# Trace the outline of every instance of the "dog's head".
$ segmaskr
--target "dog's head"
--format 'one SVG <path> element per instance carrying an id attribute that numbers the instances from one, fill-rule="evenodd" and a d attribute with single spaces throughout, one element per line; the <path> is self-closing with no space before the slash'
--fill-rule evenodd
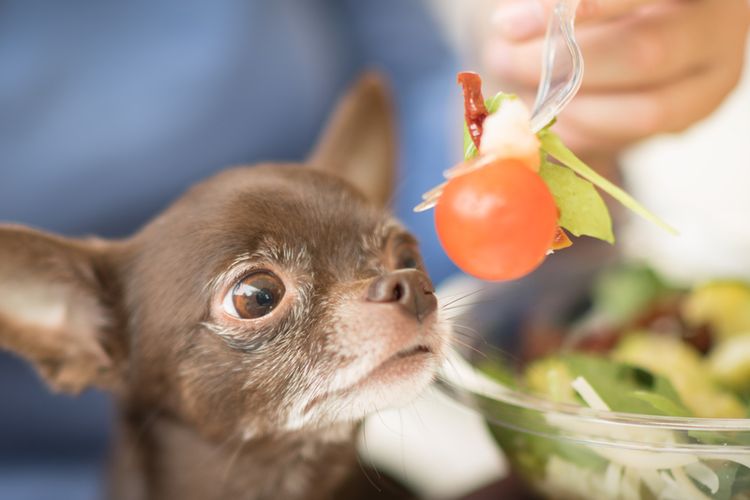
<path id="1" fill-rule="evenodd" d="M 372 411 L 409 401 L 429 383 L 444 351 L 448 332 L 439 321 L 433 287 L 423 268 L 415 239 L 383 208 L 390 195 L 394 166 L 392 119 L 388 100 L 378 79 L 366 78 L 343 100 L 307 165 L 270 164 L 228 170 L 196 186 L 132 238 L 121 241 L 65 239 L 17 226 L 0 226 L 0 345 L 29 359 L 54 388 L 74 392 L 92 384 L 112 390 L 128 407 L 156 409 L 192 424 L 206 435 L 251 437 L 359 419 Z"/>

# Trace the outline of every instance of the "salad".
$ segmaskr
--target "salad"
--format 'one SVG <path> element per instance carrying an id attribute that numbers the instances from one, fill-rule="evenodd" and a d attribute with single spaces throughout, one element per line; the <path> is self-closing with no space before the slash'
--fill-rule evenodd
<path id="1" fill-rule="evenodd" d="M 537 133 L 531 130 L 531 114 L 520 99 L 511 94 L 500 93 L 486 100 L 482 94 L 480 77 L 477 73 L 463 72 L 458 74 L 458 82 L 463 87 L 465 118 L 465 161 L 445 172 L 446 182 L 425 194 L 424 201 L 414 209 L 420 211 L 435 207 L 435 229 L 446 253 L 463 271 L 485 280 L 498 281 L 517 279 L 533 271 L 549 253 L 573 245 L 567 233 L 575 236 L 587 236 L 614 243 L 610 213 L 597 188 L 607 193 L 631 210 L 669 231 L 675 231 L 620 189 L 577 158 L 551 129 L 554 121 Z"/>
<path id="2" fill-rule="evenodd" d="M 486 360 L 478 366 L 484 373 L 523 394 L 530 394 L 559 403 L 588 407 L 595 410 L 663 417 L 695 417 L 717 419 L 744 419 L 750 416 L 750 283 L 726 280 L 701 284 L 689 290 L 669 285 L 650 269 L 640 265 L 621 265 L 601 275 L 593 288 L 591 309 L 574 321 L 565 336 L 549 335 L 546 349 L 535 345 L 534 359 L 515 366 L 501 360 Z M 521 423 L 533 432 L 523 432 L 511 425 L 498 425 L 497 418 L 490 423 L 491 433 L 520 473 L 549 498 L 599 499 L 604 498 L 642 499 L 750 499 L 750 451 L 736 452 L 739 448 L 750 447 L 750 432 L 713 432 L 697 429 L 677 433 L 665 427 L 605 426 L 574 418 L 515 409 L 511 415 L 506 408 L 500 421 Z M 649 447 L 592 446 L 583 439 L 556 439 L 550 435 L 585 436 L 660 445 L 703 446 L 717 450 L 710 453 L 675 453 L 644 450 Z"/>

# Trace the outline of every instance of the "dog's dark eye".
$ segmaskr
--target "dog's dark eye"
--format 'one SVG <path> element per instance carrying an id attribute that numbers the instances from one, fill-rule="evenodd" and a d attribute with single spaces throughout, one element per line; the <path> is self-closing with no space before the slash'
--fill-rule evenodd
<path id="1" fill-rule="evenodd" d="M 224 308 L 227 313 L 241 319 L 255 319 L 269 314 L 280 302 L 285 292 L 285 288 L 282 281 L 275 275 L 266 271 L 259 271 L 248 275 L 238 282 L 229 293 L 224 301 Z"/>
<path id="2" fill-rule="evenodd" d="M 416 249 L 410 245 L 402 245 L 397 250 L 395 269 L 405 269 L 410 268 L 415 269 L 421 266 L 421 258 Z"/>

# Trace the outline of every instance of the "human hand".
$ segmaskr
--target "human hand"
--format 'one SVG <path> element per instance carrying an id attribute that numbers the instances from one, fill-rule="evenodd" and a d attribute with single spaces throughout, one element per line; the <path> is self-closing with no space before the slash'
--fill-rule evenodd
<path id="1" fill-rule="evenodd" d="M 585 156 L 611 156 L 629 144 L 658 133 L 681 131 L 711 113 L 735 86 L 741 73 L 750 14 L 750 2 L 742 0 L 582 0 L 578 12 L 576 34 L 583 51 L 586 69 L 580 92 L 562 113 L 555 128 L 571 148 Z M 555 0 L 502 0 L 492 16 L 492 25 L 479 49 L 484 71 L 505 90 L 517 93 L 532 101 L 540 78 L 541 52 L 547 13 L 554 7 Z"/>

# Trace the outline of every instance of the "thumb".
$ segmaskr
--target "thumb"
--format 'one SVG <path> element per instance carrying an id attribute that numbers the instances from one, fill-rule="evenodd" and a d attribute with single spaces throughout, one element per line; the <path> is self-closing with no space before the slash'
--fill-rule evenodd
<path id="1" fill-rule="evenodd" d="M 504 0 L 495 11 L 491 21 L 500 34 L 506 38 L 516 41 L 522 41 L 542 35 L 546 29 L 547 20 L 557 4 L 559 0 Z M 611 18 L 628 13 L 645 4 L 654 3 L 662 0 L 579 0 L 577 11 L 577 22 L 581 23 Z"/>

